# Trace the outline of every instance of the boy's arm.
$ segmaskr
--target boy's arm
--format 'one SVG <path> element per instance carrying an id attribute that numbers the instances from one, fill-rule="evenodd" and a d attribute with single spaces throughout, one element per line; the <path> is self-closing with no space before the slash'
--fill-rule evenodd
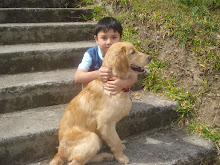
<path id="1" fill-rule="evenodd" d="M 101 81 L 106 82 L 108 81 L 109 77 L 111 77 L 111 70 L 107 69 L 109 68 L 101 67 L 100 69 L 95 71 L 89 72 L 86 71 L 82 69 L 77 69 L 74 79 L 76 83 L 87 83 L 91 81 L 96 79 L 100 79 Z"/>
<path id="2" fill-rule="evenodd" d="M 129 77 L 125 79 L 121 79 L 114 77 L 109 79 L 112 81 L 108 81 L 105 83 L 105 87 L 103 87 L 107 90 L 111 91 L 111 94 L 114 95 L 121 91 L 124 88 L 130 87 L 135 83 L 136 83 L 138 79 L 138 75 L 137 74 L 133 72 L 129 72 L 128 76 Z"/>

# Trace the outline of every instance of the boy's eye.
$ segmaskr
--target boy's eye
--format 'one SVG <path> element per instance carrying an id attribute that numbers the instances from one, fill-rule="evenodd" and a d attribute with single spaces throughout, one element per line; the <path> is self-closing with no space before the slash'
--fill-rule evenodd
<path id="1" fill-rule="evenodd" d="M 115 39 L 119 38 L 116 36 L 111 37 L 114 39 Z"/>

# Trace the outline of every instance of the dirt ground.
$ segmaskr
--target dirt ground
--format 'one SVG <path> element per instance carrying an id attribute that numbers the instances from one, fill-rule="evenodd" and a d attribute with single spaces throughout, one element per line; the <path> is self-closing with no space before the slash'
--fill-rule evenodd
<path id="1" fill-rule="evenodd" d="M 154 44 L 150 46 L 158 50 L 158 60 L 165 60 L 169 62 L 169 68 L 163 76 L 175 77 L 179 78 L 179 82 L 178 86 L 182 87 L 188 91 L 193 94 L 198 93 L 199 95 L 196 101 L 197 106 L 196 109 L 196 114 L 199 122 L 203 124 L 205 123 L 209 126 L 216 128 L 220 128 L 220 76 L 210 73 L 208 74 L 208 78 L 205 77 L 204 72 L 200 66 L 198 60 L 191 51 L 187 50 L 184 45 L 179 45 L 176 40 L 168 36 L 168 32 L 163 29 L 159 31 L 152 28 L 152 25 L 151 28 L 152 29 L 144 27 L 138 28 L 142 41 L 150 40 Z"/>
<path id="2" fill-rule="evenodd" d="M 169 31 L 164 28 L 157 29 L 155 25 L 151 25 L 151 24 L 143 26 L 135 23 L 127 26 L 132 26 L 138 31 L 143 47 L 146 46 L 146 41 L 151 41 L 151 44 L 148 46 L 152 49 L 157 50 L 158 56 L 158 60 L 165 59 L 169 62 L 169 67 L 167 72 L 160 76 L 169 77 L 175 77 L 179 78 L 178 86 L 184 88 L 191 93 L 195 94 L 199 94 L 196 101 L 196 113 L 198 121 L 202 124 L 205 124 L 213 128 L 220 128 L 220 76 L 216 74 L 210 73 L 206 74 L 209 75 L 206 77 L 197 59 L 192 52 L 183 45 L 180 45 L 173 37 L 169 37 Z M 121 7 L 118 3 L 114 3 L 110 2 L 105 5 L 106 9 L 112 13 L 116 14 L 120 14 L 120 10 L 116 10 Z M 96 1 L 100 4 L 99 0 Z"/>

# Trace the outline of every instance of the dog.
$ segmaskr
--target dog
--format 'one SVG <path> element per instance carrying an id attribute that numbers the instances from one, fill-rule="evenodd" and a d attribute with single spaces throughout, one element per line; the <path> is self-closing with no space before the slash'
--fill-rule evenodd
<path id="1" fill-rule="evenodd" d="M 61 121 L 59 128 L 59 143 L 58 152 L 50 163 L 52 165 L 62 164 L 67 161 L 71 165 L 83 165 L 87 163 L 96 162 L 111 161 L 115 158 L 120 163 L 129 163 L 129 158 L 122 152 L 127 148 L 122 143 L 116 131 L 116 124 L 124 117 L 129 114 L 132 104 L 130 97 L 129 92 L 121 91 L 115 95 L 111 95 L 110 92 L 104 89 L 104 83 L 97 79 L 90 82 L 76 97 L 72 99 L 67 108 Z M 133 44 L 126 42 L 118 42 L 111 45 L 105 56 L 102 66 L 110 69 L 113 76 L 122 79 L 127 77 L 128 72 L 133 72 L 142 73 L 146 71 L 145 67 L 150 61 L 152 56 L 148 56 L 136 50 Z M 98 154 L 102 146 L 102 141 L 104 140 L 113 153 L 102 153 Z"/>

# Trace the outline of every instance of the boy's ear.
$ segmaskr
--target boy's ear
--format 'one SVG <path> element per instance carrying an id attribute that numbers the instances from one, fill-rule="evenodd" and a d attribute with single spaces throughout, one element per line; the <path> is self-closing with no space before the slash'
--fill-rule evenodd
<path id="1" fill-rule="evenodd" d="M 94 38 L 96 42 L 98 41 L 98 37 L 95 35 L 94 34 Z"/>
<path id="2" fill-rule="evenodd" d="M 122 40 L 122 36 L 120 36 L 120 43 Z"/>

